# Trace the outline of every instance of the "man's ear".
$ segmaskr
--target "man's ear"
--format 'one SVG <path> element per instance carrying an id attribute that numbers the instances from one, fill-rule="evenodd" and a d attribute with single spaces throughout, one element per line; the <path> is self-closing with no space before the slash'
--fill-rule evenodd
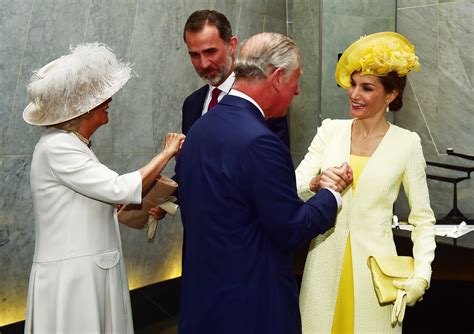
<path id="1" fill-rule="evenodd" d="M 233 57 L 235 54 L 236 48 L 238 44 L 238 39 L 236 38 L 238 37 L 232 36 L 228 44 L 230 53 Z"/>
<path id="2" fill-rule="evenodd" d="M 275 68 L 271 73 L 269 76 L 272 83 L 272 87 L 278 92 L 283 89 L 283 87 L 285 76 L 285 71 L 281 68 Z"/>

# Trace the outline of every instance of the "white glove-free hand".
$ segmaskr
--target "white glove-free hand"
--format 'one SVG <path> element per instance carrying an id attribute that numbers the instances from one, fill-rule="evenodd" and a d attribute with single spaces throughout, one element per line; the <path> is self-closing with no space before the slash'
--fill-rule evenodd
<path id="1" fill-rule="evenodd" d="M 414 306 L 417 301 L 421 301 L 426 289 L 428 286 L 427 280 L 420 278 L 411 278 L 404 282 L 400 281 L 393 281 L 393 285 L 399 289 L 406 291 L 406 304 L 409 306 Z"/>

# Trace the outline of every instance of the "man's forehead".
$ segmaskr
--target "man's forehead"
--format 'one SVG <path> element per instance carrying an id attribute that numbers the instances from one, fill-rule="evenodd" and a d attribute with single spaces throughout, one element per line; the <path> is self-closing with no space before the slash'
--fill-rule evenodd
<path id="1" fill-rule="evenodd" d="M 222 39 L 210 36 L 200 35 L 194 35 L 187 39 L 187 43 L 186 44 L 189 52 L 203 52 L 215 49 L 223 49 L 227 45 Z"/>
<path id="2" fill-rule="evenodd" d="M 190 31 L 186 31 L 186 42 L 189 43 L 190 39 L 193 40 L 212 40 L 224 42 L 220 37 L 218 29 L 214 26 L 210 25 L 206 25 L 199 31 L 194 32 Z"/>

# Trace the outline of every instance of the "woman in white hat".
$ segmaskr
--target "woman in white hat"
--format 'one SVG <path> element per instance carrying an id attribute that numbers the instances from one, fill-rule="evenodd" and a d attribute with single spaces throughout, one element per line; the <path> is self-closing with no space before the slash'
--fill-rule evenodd
<path id="1" fill-rule="evenodd" d="M 352 189 L 342 193 L 342 209 L 338 214 L 335 227 L 314 239 L 309 250 L 304 271 L 300 297 L 303 333 L 400 333 L 404 307 L 394 308 L 392 304 L 380 305 L 377 298 L 367 262 L 369 256 L 397 254 L 391 229 L 393 206 L 402 183 L 411 209 L 408 222 L 415 227 L 412 233 L 414 264 L 414 275 L 406 283 L 396 284 L 397 288 L 406 291 L 406 304 L 412 306 L 421 298 L 430 281 L 431 269 L 435 249 L 434 228 L 435 219 L 430 206 L 425 170 L 425 163 L 419 136 L 415 133 L 390 124 L 385 117 L 387 111 L 398 111 L 402 105 L 402 97 L 408 72 L 420 66 L 412 44 L 402 35 L 392 32 L 382 32 L 362 37 L 346 49 L 336 66 L 336 82 L 347 91 L 351 120 L 324 120 L 309 148 L 307 154 L 296 170 L 296 176 L 299 194 L 302 199 L 308 199 L 322 187 L 334 188 L 342 180 L 328 168 L 348 161 L 353 171 Z"/>
<path id="2" fill-rule="evenodd" d="M 107 110 L 112 96 L 126 84 L 131 74 L 131 68 L 118 60 L 107 46 L 97 43 L 79 45 L 71 49 L 71 53 L 59 58 L 36 71 L 27 88 L 31 102 L 23 112 L 24 120 L 29 124 L 46 127 L 34 150 L 31 169 L 31 184 L 36 230 L 35 250 L 29 286 L 26 317 L 25 333 L 133 333 L 132 317 L 126 272 L 124 264 L 116 210 L 117 204 L 140 203 L 142 190 L 153 182 L 171 158 L 177 154 L 184 139 L 184 135 L 172 133 L 165 136 L 164 149 L 147 164 L 136 172 L 120 175 L 101 164 L 90 148 L 90 138 L 97 128 L 108 122 Z"/>

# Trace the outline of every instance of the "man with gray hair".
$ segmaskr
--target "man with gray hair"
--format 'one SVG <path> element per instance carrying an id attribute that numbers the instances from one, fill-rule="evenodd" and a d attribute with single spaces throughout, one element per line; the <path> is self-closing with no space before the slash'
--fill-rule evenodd
<path id="1" fill-rule="evenodd" d="M 297 196 L 294 169 L 288 148 L 265 125 L 266 119 L 284 116 L 294 96 L 300 93 L 298 80 L 301 73 L 299 53 L 293 41 L 287 37 L 276 33 L 261 33 L 252 37 L 242 45 L 235 70 L 236 80 L 234 87 L 219 104 L 199 119 L 190 130 L 176 165 L 176 174 L 180 181 L 179 194 L 182 219 L 185 232 L 179 333 L 301 333 L 297 285 L 294 277 L 292 251 L 334 225 L 340 197 L 339 193 L 351 182 L 350 169 L 345 165 L 333 170 L 339 177 L 330 190 L 322 189 L 305 204 Z"/>

